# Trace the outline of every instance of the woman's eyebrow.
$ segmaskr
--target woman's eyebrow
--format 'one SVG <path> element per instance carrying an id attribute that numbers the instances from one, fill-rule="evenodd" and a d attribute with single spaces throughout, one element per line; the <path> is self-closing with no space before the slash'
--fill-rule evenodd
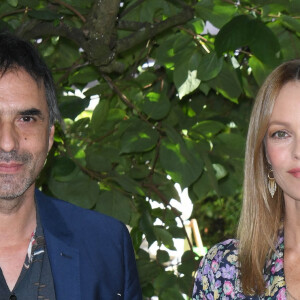
<path id="1" fill-rule="evenodd" d="M 282 121 L 278 120 L 274 120 L 270 122 L 269 125 L 269 126 L 274 125 L 279 125 L 288 126 L 289 124 L 289 122 Z"/>

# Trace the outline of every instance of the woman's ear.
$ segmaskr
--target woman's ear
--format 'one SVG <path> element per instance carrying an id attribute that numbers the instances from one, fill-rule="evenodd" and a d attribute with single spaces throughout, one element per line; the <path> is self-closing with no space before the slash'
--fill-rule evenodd
<path id="1" fill-rule="evenodd" d="M 263 146 L 264 150 L 265 158 L 268 164 L 271 165 L 270 159 L 268 154 L 266 142 L 266 136 L 263 141 Z"/>

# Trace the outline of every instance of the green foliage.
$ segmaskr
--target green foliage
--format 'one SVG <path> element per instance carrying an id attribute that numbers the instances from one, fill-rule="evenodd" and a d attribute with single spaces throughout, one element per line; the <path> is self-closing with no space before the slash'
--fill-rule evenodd
<path id="1" fill-rule="evenodd" d="M 52 72 L 56 83 L 59 105 L 65 123 L 62 130 L 58 125 L 54 145 L 38 183 L 45 192 L 84 207 L 110 215 L 129 225 L 145 300 L 157 295 L 161 299 L 183 299 L 191 296 L 194 272 L 199 261 L 190 246 L 184 253 L 179 264 L 173 260 L 169 251 L 174 249 L 174 238 L 188 239 L 186 232 L 179 223 L 182 214 L 173 205 L 171 199 L 181 200 L 173 184 L 179 183 L 182 188 L 187 188 L 194 207 L 191 218 L 197 218 L 204 245 L 208 247 L 228 237 L 234 237 L 242 198 L 243 161 L 249 113 L 258 88 L 270 71 L 282 61 L 300 56 L 300 40 L 299 1 L 277 1 L 249 0 L 234 2 L 218 0 L 150 1 L 124 0 L 119 7 L 108 6 L 115 1 L 101 1 L 99 6 L 94 6 L 95 1 L 67 0 L 63 1 L 7 0 L 0 3 L 1 29 L 10 30 L 32 41 L 44 57 Z M 86 110 L 91 100 L 98 97 L 100 101 L 93 110 Z M 155 243 L 159 246 L 157 253 L 148 254 L 148 247 Z M 112 14 L 106 19 L 107 10 Z M 192 247 L 195 242 L 189 238 Z"/>

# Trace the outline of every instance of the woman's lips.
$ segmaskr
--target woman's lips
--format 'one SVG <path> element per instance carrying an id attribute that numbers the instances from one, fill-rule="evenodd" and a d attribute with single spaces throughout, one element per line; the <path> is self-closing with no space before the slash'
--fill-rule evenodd
<path id="1" fill-rule="evenodd" d="M 300 168 L 294 168 L 288 171 L 288 173 L 289 173 L 295 177 L 298 178 L 300 178 Z"/>

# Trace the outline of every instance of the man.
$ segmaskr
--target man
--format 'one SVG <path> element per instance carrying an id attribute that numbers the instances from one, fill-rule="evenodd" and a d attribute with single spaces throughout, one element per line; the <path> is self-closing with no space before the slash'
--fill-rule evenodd
<path id="1" fill-rule="evenodd" d="M 68 203 L 48 197 L 35 189 L 35 181 L 43 166 L 48 152 L 53 144 L 54 122 L 60 119 L 56 102 L 53 82 L 49 70 L 31 45 L 11 35 L 2 33 L 0 37 L 0 269 L 0 299 L 50 299 L 64 300 L 95 299 L 111 300 L 115 299 L 142 300 L 131 241 L 125 225 L 109 217 L 76 207 Z"/>

